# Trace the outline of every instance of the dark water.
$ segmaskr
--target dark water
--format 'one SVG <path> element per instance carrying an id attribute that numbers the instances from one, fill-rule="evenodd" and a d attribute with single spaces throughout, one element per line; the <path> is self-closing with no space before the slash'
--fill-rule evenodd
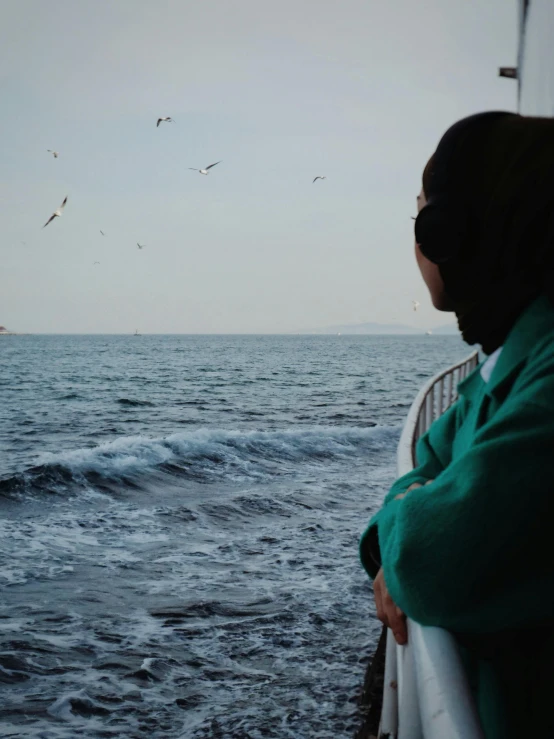
<path id="1" fill-rule="evenodd" d="M 367 658 L 377 634 L 368 583 L 357 562 L 357 538 L 394 476 L 395 447 L 408 406 L 426 377 L 469 352 L 456 337 L 376 337 L 0 336 L 0 665 L 0 736 L 69 739 L 75 737 L 251 737 L 350 738 L 357 725 L 357 700 Z"/>

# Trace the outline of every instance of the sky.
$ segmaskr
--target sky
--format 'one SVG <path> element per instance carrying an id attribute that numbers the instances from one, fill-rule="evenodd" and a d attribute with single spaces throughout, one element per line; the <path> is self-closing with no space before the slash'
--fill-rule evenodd
<path id="1" fill-rule="evenodd" d="M 517 54 L 517 2 L 450 0 L 194 0 L 2 0 L 0 11 L 0 95 L 3 102 L 3 132 L 0 148 L 0 323 L 13 331 L 35 333 L 232 333 L 278 333 L 366 321 L 405 323 L 427 329 L 450 322 L 452 318 L 433 309 L 414 262 L 413 220 L 423 167 L 444 131 L 459 118 L 486 109 L 517 109 L 517 83 L 497 76 L 499 66 L 515 66 Z M 62 217 L 41 228 L 66 195 L 70 196 Z M 207 177 L 191 171 L 220 160 Z M 176 121 L 155 126 L 159 116 L 170 116 Z M 412 309 L 412 298 L 422 303 L 416 314 Z M 60 151 L 55 160 L 47 149 Z"/>

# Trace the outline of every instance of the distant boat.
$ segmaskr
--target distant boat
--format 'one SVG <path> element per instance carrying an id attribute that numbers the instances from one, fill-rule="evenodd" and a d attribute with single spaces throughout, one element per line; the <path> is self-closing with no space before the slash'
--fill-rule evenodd
<path id="1" fill-rule="evenodd" d="M 425 332 L 425 335 L 429 336 L 432 335 L 432 331 L 430 330 L 429 330 Z"/>
<path id="2" fill-rule="evenodd" d="M 138 329 L 136 329 L 134 334 L 135 336 L 139 336 L 140 335 L 138 331 Z"/>

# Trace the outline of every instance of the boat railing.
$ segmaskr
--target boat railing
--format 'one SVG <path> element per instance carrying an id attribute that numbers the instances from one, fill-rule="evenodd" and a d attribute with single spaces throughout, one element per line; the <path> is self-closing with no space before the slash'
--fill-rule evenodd
<path id="1" fill-rule="evenodd" d="M 445 629 L 421 626 L 408 618 L 408 643 L 403 646 L 397 645 L 391 631 L 387 630 L 387 639 L 382 709 L 379 735 L 380 739 L 483 739 L 484 736 L 454 637 Z M 457 385 L 478 365 L 478 352 L 474 352 L 467 358 L 435 376 L 420 390 L 412 405 L 398 446 L 397 470 L 400 477 L 415 467 L 415 448 L 418 438 L 427 431 L 433 421 L 452 405 L 457 398 Z"/>

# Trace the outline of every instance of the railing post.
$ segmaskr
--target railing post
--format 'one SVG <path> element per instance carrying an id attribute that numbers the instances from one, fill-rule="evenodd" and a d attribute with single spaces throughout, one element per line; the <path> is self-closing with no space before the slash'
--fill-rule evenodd
<path id="1" fill-rule="evenodd" d="M 443 405 L 444 383 L 442 378 L 438 381 L 437 386 L 438 390 L 437 391 L 437 400 L 438 404 L 437 413 L 437 417 L 441 416 L 443 412 Z"/>
<path id="2" fill-rule="evenodd" d="M 454 400 L 453 393 L 453 373 L 449 373 L 447 377 L 448 377 L 447 382 L 447 408 L 451 406 Z"/>
<path id="3" fill-rule="evenodd" d="M 425 427 L 425 407 L 421 407 L 419 415 L 418 420 L 417 430 L 418 438 L 422 436 L 425 432 L 426 428 Z"/>
<path id="4" fill-rule="evenodd" d="M 426 397 L 425 408 L 426 419 L 425 430 L 426 431 L 428 430 L 434 419 L 433 396 L 431 391 Z"/>

